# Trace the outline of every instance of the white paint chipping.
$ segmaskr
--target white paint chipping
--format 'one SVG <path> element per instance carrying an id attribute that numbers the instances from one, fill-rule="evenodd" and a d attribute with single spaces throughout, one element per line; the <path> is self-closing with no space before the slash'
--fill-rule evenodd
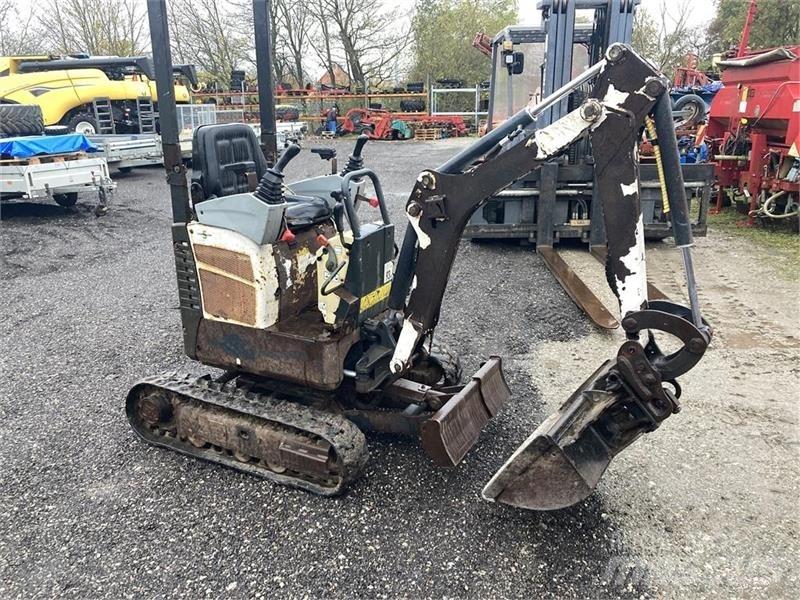
<path id="1" fill-rule="evenodd" d="M 390 365 L 392 372 L 397 373 L 407 364 L 414 349 L 419 339 L 419 333 L 411 319 L 405 319 Z"/>
<path id="2" fill-rule="evenodd" d="M 639 187 L 638 180 L 634 179 L 633 183 L 627 184 L 621 183 L 620 185 L 623 196 L 632 196 L 638 194 Z"/>
<path id="3" fill-rule="evenodd" d="M 291 259 L 285 259 L 282 261 L 284 267 L 286 279 L 286 289 L 290 289 L 292 285 L 291 272 L 292 263 Z"/>
<path id="4" fill-rule="evenodd" d="M 525 144 L 529 146 L 534 142 L 537 147 L 537 159 L 542 160 L 560 153 L 581 136 L 586 131 L 602 122 L 605 118 L 605 114 L 593 122 L 586 121 L 580 114 L 580 108 L 569 113 L 557 121 L 541 129 L 536 130 L 535 135 Z"/>
<path id="5" fill-rule="evenodd" d="M 647 300 L 647 281 L 645 257 L 645 245 L 643 219 L 640 214 L 635 230 L 635 242 L 627 254 L 620 259 L 630 273 L 622 280 L 615 276 L 620 302 L 620 310 L 623 317 L 630 312 L 640 310 Z"/>
<path id="6" fill-rule="evenodd" d="M 421 213 L 415 217 L 407 214 L 407 216 L 411 225 L 414 229 L 417 235 L 419 248 L 422 249 L 426 249 L 431 243 L 431 239 L 426 233 L 421 230 L 420 223 Z"/>
<path id="7" fill-rule="evenodd" d="M 609 87 L 603 99 L 603 103 L 609 106 L 620 108 L 629 96 L 629 93 L 618 90 L 610 83 Z"/>
<path id="8" fill-rule="evenodd" d="M 297 255 L 298 272 L 302 274 L 312 266 L 316 265 L 316 255 L 308 251 L 301 251 Z"/>

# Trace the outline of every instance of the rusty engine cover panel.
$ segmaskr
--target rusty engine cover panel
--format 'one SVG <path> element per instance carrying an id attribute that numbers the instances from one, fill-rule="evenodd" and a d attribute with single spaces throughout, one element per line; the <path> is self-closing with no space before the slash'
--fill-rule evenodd
<path id="1" fill-rule="evenodd" d="M 233 320 L 244 324 L 255 325 L 256 319 L 256 294 L 254 288 L 241 280 L 253 282 L 254 276 L 250 257 L 244 254 L 208 245 L 194 244 L 195 261 L 217 269 L 222 273 L 199 267 L 198 272 L 202 289 L 202 297 L 203 307 L 207 313 L 225 319 Z"/>
<path id="2" fill-rule="evenodd" d="M 251 262 L 248 256 L 244 254 L 221 248 L 200 244 L 194 244 L 195 260 L 206 264 L 245 280 L 253 282 L 253 271 Z"/>
<path id="3" fill-rule="evenodd" d="M 296 237 L 291 245 L 279 241 L 272 246 L 278 273 L 278 279 L 281 287 L 279 314 L 280 321 L 296 316 L 301 312 L 316 306 L 318 285 L 317 280 L 316 254 L 321 246 L 319 240 L 320 236 L 326 239 L 334 236 L 337 230 L 330 224 L 326 223 L 295 233 Z"/>
<path id="4" fill-rule="evenodd" d="M 277 324 L 265 330 L 246 327 L 220 321 L 202 320 L 199 327 L 196 347 L 198 360 L 208 365 L 296 383 L 318 389 L 331 390 L 338 388 L 343 376 L 342 369 L 347 352 L 360 338 L 358 330 L 330 332 L 324 329 L 320 314 L 316 311 L 307 311 L 298 316 Z"/>

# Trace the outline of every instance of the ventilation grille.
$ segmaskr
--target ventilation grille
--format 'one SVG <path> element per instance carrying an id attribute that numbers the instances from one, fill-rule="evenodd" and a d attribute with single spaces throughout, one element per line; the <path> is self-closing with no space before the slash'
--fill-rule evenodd
<path id="1" fill-rule="evenodd" d="M 197 262 L 201 263 L 250 282 L 254 280 L 252 267 L 250 259 L 247 255 L 224 249 L 211 246 L 195 244 L 194 249 Z"/>
<path id="2" fill-rule="evenodd" d="M 174 251 L 176 267 L 180 307 L 193 310 L 201 310 L 201 305 L 200 294 L 197 277 L 196 265 L 188 242 L 183 241 L 174 243 Z"/>
<path id="3" fill-rule="evenodd" d="M 256 299 L 255 288 L 243 282 L 201 268 L 199 270 L 203 293 L 203 305 L 205 312 L 219 318 L 236 321 L 248 325 L 255 326 L 256 314 Z"/>

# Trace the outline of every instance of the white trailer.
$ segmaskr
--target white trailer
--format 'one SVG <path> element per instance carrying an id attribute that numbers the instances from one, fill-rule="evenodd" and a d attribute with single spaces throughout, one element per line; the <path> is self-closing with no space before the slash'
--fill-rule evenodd
<path id="1" fill-rule="evenodd" d="M 106 159 L 101 156 L 91 156 L 82 152 L 77 153 L 44 155 L 27 158 L 0 160 L 0 199 L 35 199 L 48 198 L 63 206 L 71 206 L 75 204 L 79 193 L 96 193 L 98 197 L 98 212 L 104 212 L 109 194 L 117 186 L 111 179 Z"/>
<path id="2" fill-rule="evenodd" d="M 163 155 L 160 137 L 156 134 L 116 134 L 112 135 L 88 135 L 88 139 L 99 148 L 105 158 L 108 165 L 124 173 L 135 167 L 163 164 Z"/>

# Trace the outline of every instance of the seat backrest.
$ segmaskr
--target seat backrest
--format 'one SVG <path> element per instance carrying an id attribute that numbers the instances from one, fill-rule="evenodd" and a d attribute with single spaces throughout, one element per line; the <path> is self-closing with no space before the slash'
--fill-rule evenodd
<path id="1" fill-rule="evenodd" d="M 243 124 L 201 125 L 194 130 L 192 145 L 193 174 L 192 179 L 192 198 L 195 203 L 207 199 L 252 191 L 253 182 L 258 182 L 268 168 L 253 128 Z"/>

